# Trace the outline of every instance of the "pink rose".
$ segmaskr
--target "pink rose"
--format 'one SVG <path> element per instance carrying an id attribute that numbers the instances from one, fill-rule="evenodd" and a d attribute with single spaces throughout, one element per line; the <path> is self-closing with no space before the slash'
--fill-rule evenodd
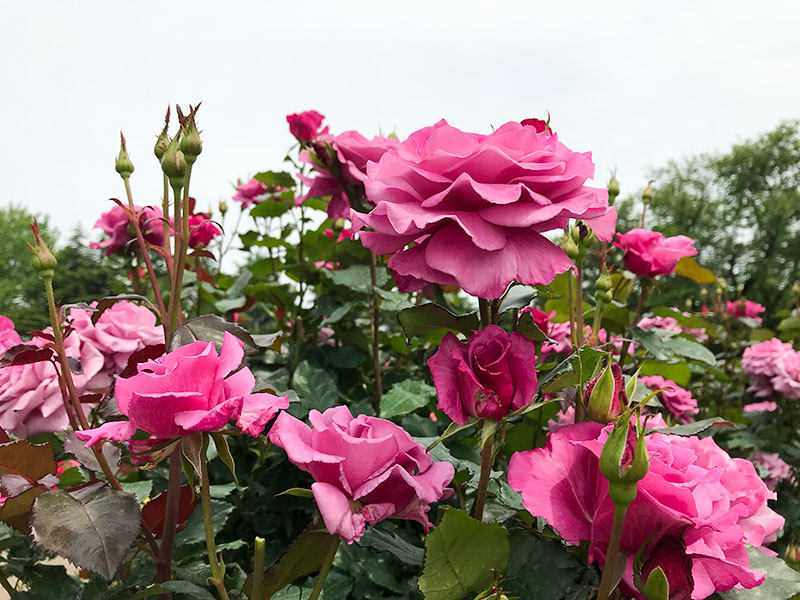
<path id="1" fill-rule="evenodd" d="M 0 315 L 0 355 L 5 350 L 15 345 L 22 343 L 20 337 L 15 330 L 13 321 L 7 317 Z"/>
<path id="2" fill-rule="evenodd" d="M 454 477 L 454 468 L 450 463 L 433 461 L 423 445 L 413 440 L 405 430 L 388 420 L 362 415 L 354 418 L 346 406 L 337 406 L 320 413 L 313 409 L 308 415 L 313 429 L 284 411 L 279 415 L 268 436 L 271 442 L 285 450 L 290 461 L 313 477 L 312 491 L 328 531 L 341 537 L 349 543 L 359 540 L 363 534 L 367 523 L 373 525 L 386 518 L 416 520 L 429 530 L 432 525 L 426 516 L 431 504 L 452 495 L 452 490 L 445 487 Z"/>
<path id="3" fill-rule="evenodd" d="M 670 388 L 660 392 L 658 395 L 665 408 L 676 418 L 682 423 L 689 423 L 693 420 L 691 416 L 700 413 L 697 404 L 697 400 L 693 398 L 691 392 L 677 385 L 674 381 L 666 379 L 658 375 L 651 376 L 640 376 L 637 380 L 652 390 L 656 390 L 662 388 Z"/>
<path id="4" fill-rule="evenodd" d="M 548 313 L 533 307 L 527 307 L 520 310 L 520 315 L 526 313 L 530 313 L 535 323 L 539 329 L 549 337 L 552 341 L 544 342 L 540 347 L 540 360 L 543 361 L 551 354 L 563 353 L 571 351 L 571 346 L 570 325 L 568 321 L 559 323 L 551 320 L 556 314 L 556 310 Z"/>
<path id="5" fill-rule="evenodd" d="M 305 112 L 291 114 L 286 117 L 292 135 L 300 142 L 309 142 L 321 135 L 327 133 L 327 127 L 320 131 L 321 125 L 325 117 L 317 111 L 310 110 Z"/>
<path id="6" fill-rule="evenodd" d="M 679 324 L 678 320 L 673 317 L 667 317 L 656 316 L 652 317 L 643 317 L 639 322 L 637 326 L 643 330 L 648 331 L 654 328 L 669 331 L 680 333 L 685 333 L 693 337 L 698 341 L 704 341 L 708 340 L 708 336 L 704 328 L 692 328 L 684 327 Z M 684 316 L 692 316 L 688 313 L 684 313 Z"/>
<path id="7" fill-rule="evenodd" d="M 101 439 L 129 441 L 138 428 L 148 432 L 157 440 L 167 440 L 186 435 L 194 431 L 219 431 L 232 419 L 243 432 L 254 437 L 259 435 L 267 422 L 280 410 L 288 407 L 288 398 L 265 393 L 252 393 L 256 382 L 252 373 L 247 367 L 240 368 L 244 356 L 243 343 L 226 331 L 221 349 L 218 355 L 214 343 L 198 341 L 180 347 L 156 360 L 150 360 L 137 365 L 138 375 L 116 381 L 115 394 L 120 412 L 130 421 L 107 422 L 98 428 L 75 433 L 89 447 Z"/>
<path id="8" fill-rule="evenodd" d="M 750 456 L 750 461 L 769 472 L 768 476 L 764 480 L 770 490 L 774 490 L 782 480 L 793 484 L 795 480 L 792 467 L 780 458 L 779 454 L 775 453 L 761 452 L 757 452 Z"/>
<path id="9" fill-rule="evenodd" d="M 800 353 L 793 351 L 782 355 L 775 365 L 775 375 L 772 379 L 772 385 L 775 391 L 792 400 L 800 400 Z"/>
<path id="10" fill-rule="evenodd" d="M 653 277 L 670 274 L 674 271 L 679 258 L 696 255 L 697 251 L 693 246 L 694 241 L 690 238 L 682 235 L 665 238 L 661 233 L 644 229 L 633 229 L 627 233 L 618 235 L 614 245 L 624 251 L 623 259 L 628 270 L 640 276 Z"/>
<path id="11" fill-rule="evenodd" d="M 484 298 L 500 298 L 509 283 L 545 284 L 574 265 L 562 250 L 543 236 L 545 232 L 564 228 L 571 217 L 589 222 L 598 238 L 607 242 L 613 236 L 617 211 L 608 207 L 607 190 L 584 185 L 595 173 L 590 153 L 575 153 L 559 142 L 556 134 L 538 133 L 536 127 L 510 121 L 488 135 L 463 132 L 442 121 L 418 131 L 367 169 L 369 178 L 365 185 L 368 200 L 377 206 L 368 214 L 353 213 L 354 228 L 369 226 L 373 231 L 361 234 L 362 243 L 376 254 L 392 254 L 388 263 L 402 292 L 418 290 L 426 283 L 460 286 L 467 293 Z"/>
<path id="12" fill-rule="evenodd" d="M 759 315 L 767 310 L 764 306 L 752 301 L 748 301 L 743 298 L 734 302 L 730 301 L 726 301 L 726 309 L 729 316 L 733 318 L 738 318 L 745 317 L 753 320 L 758 323 L 762 323 L 763 319 Z"/>
<path id="13" fill-rule="evenodd" d="M 193 213 L 189 218 L 190 235 L 189 240 L 189 247 L 194 248 L 201 246 L 206 246 L 216 237 L 222 235 L 222 232 L 216 224 L 210 220 L 210 215 L 206 213 Z"/>
<path id="14" fill-rule="evenodd" d="M 124 252 L 129 242 L 136 239 L 136 234 L 125 212 L 120 206 L 115 204 L 110 210 L 102 214 L 93 227 L 101 228 L 108 238 L 101 242 L 90 242 L 90 247 L 94 249 L 104 249 L 105 256 Z M 143 208 L 135 206 L 135 211 L 139 218 L 139 222 L 145 241 L 156 246 L 163 246 L 163 222 L 159 219 L 163 216 L 160 208 L 150 206 Z"/>
<path id="15" fill-rule="evenodd" d="M 314 167 L 316 174 L 312 177 L 299 175 L 300 179 L 310 187 L 304 196 L 296 198 L 296 204 L 300 205 L 311 197 L 331 197 L 328 207 L 328 216 L 333 219 L 342 218 L 350 218 L 350 206 L 345 187 L 362 188 L 367 178 L 367 163 L 379 160 L 383 154 L 400 144 L 397 140 L 380 136 L 376 136 L 369 140 L 356 131 L 347 131 L 335 136 L 321 136 L 315 146 L 315 152 L 326 167 L 322 167 L 312 159 L 308 151 L 301 152 L 300 160 Z M 333 156 L 329 153 L 323 142 L 329 144 L 333 151 Z M 332 173 L 338 171 L 338 176 Z"/>
<path id="16" fill-rule="evenodd" d="M 500 420 L 508 413 L 525 406 L 531 402 L 536 392 L 537 384 L 535 365 L 535 346 L 532 341 L 517 333 L 508 333 L 497 325 L 491 325 L 481 330 L 474 331 L 468 340 L 461 342 L 453 333 L 448 333 L 443 339 L 437 351 L 428 361 L 438 396 L 438 408 L 443 411 L 457 424 L 465 424 L 469 417 Z"/>
<path id="17" fill-rule="evenodd" d="M 691 599 L 706 598 L 716 591 L 728 590 L 739 584 L 749 589 L 761 584 L 765 574 L 751 571 L 744 543 L 759 547 L 773 540 L 784 519 L 768 508 L 767 501 L 776 497 L 758 477 L 752 464 L 742 459 L 731 459 L 711 438 L 683 437 L 653 433 L 646 438 L 651 469 L 639 483 L 637 496 L 628 509 L 622 539 L 622 551 L 635 553 L 645 546 L 644 560 L 656 556 L 660 543 L 675 537 L 684 544 L 691 563 L 691 577 L 682 580 L 693 581 Z M 590 421 L 561 428 L 550 435 L 546 447 L 514 454 L 510 462 L 508 478 L 511 486 L 522 493 L 524 506 L 535 516 L 544 518 L 571 544 L 589 541 L 589 560 L 603 563 L 613 520 L 613 503 L 608 494 L 608 482 L 599 472 L 599 456 L 610 428 Z M 635 590 L 623 589 L 625 593 L 641 598 Z M 630 561 L 625 578 L 631 582 Z"/>
<path id="18" fill-rule="evenodd" d="M 349 239 L 353 239 L 353 233 L 352 229 L 342 229 L 338 235 L 335 240 L 338 243 L 344 240 Z M 331 229 L 326 229 L 324 234 L 331 239 L 334 239 L 334 231 Z"/>
<path id="19" fill-rule="evenodd" d="M 777 403 L 769 401 L 764 401 L 760 402 L 748 404 L 743 407 L 743 413 L 762 412 L 771 412 L 777 409 Z"/>
<path id="20" fill-rule="evenodd" d="M 267 187 L 261 182 L 253 178 L 247 182 L 241 183 L 236 187 L 237 192 L 232 199 L 242 205 L 242 210 L 249 207 L 260 203 L 260 197 L 268 193 Z"/>
<path id="21" fill-rule="evenodd" d="M 774 393 L 773 378 L 778 374 L 778 365 L 785 355 L 794 353 L 792 345 L 780 341 L 777 337 L 748 347 L 744 351 L 741 362 L 742 369 L 744 373 L 754 378 L 754 384 L 747 390 L 760 398 L 770 397 Z"/>

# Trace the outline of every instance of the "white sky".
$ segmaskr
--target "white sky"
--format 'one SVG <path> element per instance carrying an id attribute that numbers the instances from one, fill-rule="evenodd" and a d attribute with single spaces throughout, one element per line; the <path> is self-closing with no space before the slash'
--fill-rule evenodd
<path id="1" fill-rule="evenodd" d="M 261 170 L 278 169 L 291 140 L 285 114 L 314 108 L 326 115 L 333 133 L 355 128 L 367 136 L 396 129 L 400 138 L 441 118 L 464 130 L 488 132 L 491 125 L 549 113 L 561 140 L 574 150 L 594 152 L 598 181 L 605 182 L 616 165 L 624 194 L 644 186 L 646 169 L 681 156 L 720 149 L 774 127 L 780 120 L 800 117 L 800 3 L 796 1 L 575 1 L 571 2 L 414 0 L 358 2 L 348 0 L 276 2 L 240 1 L 221 2 L 1 0 L 0 17 L 0 205 L 13 201 L 50 217 L 63 234 L 79 222 L 87 229 L 110 204 L 106 198 L 124 193 L 113 167 L 120 129 L 124 130 L 136 169 L 132 179 L 136 204 L 158 204 L 162 177 L 151 149 L 167 103 L 204 103 L 197 120 L 204 133 L 205 148 L 195 168 L 192 188 L 201 209 L 231 195 L 231 183 Z"/>

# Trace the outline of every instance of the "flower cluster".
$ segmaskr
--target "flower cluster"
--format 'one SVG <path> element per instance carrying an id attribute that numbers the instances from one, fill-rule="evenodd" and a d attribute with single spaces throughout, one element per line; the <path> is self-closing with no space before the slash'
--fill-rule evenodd
<path id="1" fill-rule="evenodd" d="M 753 378 L 753 385 L 747 390 L 760 398 L 767 398 L 777 392 L 790 399 L 800 399 L 800 353 L 794 350 L 791 344 L 785 343 L 776 338 L 750 346 L 745 349 L 742 358 L 742 370 Z"/>

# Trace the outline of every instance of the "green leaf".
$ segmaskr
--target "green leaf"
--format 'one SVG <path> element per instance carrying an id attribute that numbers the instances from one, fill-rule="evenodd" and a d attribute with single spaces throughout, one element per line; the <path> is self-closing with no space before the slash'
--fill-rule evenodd
<path id="1" fill-rule="evenodd" d="M 478 314 L 474 312 L 463 315 L 455 315 L 443 307 L 433 303 L 428 303 L 401 310 L 396 316 L 409 340 L 414 337 L 437 329 L 446 329 L 463 334 L 468 337 L 472 331 L 479 328 Z"/>
<path id="2" fill-rule="evenodd" d="M 169 349 L 171 351 L 196 341 L 215 342 L 218 352 L 222 344 L 225 332 L 231 333 L 243 342 L 245 353 L 250 356 L 260 353 L 259 348 L 248 331 L 236 324 L 228 321 L 219 316 L 208 314 L 189 320 L 175 330 Z"/>
<path id="3" fill-rule="evenodd" d="M 237 297 L 232 297 L 219 300 L 214 303 L 215 309 L 221 313 L 226 313 L 243 307 L 247 302 L 247 298 L 244 296 L 239 296 Z"/>
<path id="4" fill-rule="evenodd" d="M 540 342 L 548 341 L 550 339 L 535 323 L 532 316 L 528 311 L 519 317 L 519 321 L 515 331 L 529 339 Z"/>
<path id="5" fill-rule="evenodd" d="M 422 566 L 424 558 L 424 549 L 407 542 L 395 534 L 384 532 L 373 527 L 368 527 L 364 534 L 358 542 L 358 545 L 371 548 L 380 552 L 385 552 L 390 554 L 402 562 L 412 566 Z"/>
<path id="6" fill-rule="evenodd" d="M 460 600 L 470 592 L 478 591 L 488 586 L 494 579 L 492 569 L 501 574 L 505 572 L 509 560 L 510 548 L 506 530 L 498 524 L 480 522 L 469 517 L 465 512 L 447 507 L 442 520 L 425 539 L 426 548 L 423 572 L 419 579 L 419 587 L 426 600 Z"/>
<path id="7" fill-rule="evenodd" d="M 103 486 L 80 495 L 73 495 L 65 491 L 54 491 L 43 494 L 35 500 L 31 522 L 34 539 L 40 547 L 60 555 L 81 567 L 99 574 L 108 581 L 112 579 L 140 530 L 140 514 L 138 504 L 133 495 Z"/>
<path id="8" fill-rule="evenodd" d="M 646 360 L 642 363 L 640 375 L 644 376 L 659 375 L 665 378 L 673 381 L 677 384 L 685 387 L 689 382 L 691 375 L 688 365 L 683 361 L 671 363 L 650 360 Z"/>
<path id="9" fill-rule="evenodd" d="M 549 372 L 539 383 L 539 388 L 537 392 L 553 393 L 565 388 L 579 385 L 590 380 L 598 369 L 608 353 L 596 349 L 589 346 L 584 345 Z"/>
<path id="10" fill-rule="evenodd" d="M 671 427 L 651 430 L 653 433 L 657 433 L 684 436 L 693 436 L 712 428 L 728 428 L 737 429 L 735 424 L 727 420 L 720 417 L 715 417 L 686 424 L 675 425 Z"/>
<path id="11" fill-rule="evenodd" d="M 229 469 L 234 479 L 235 484 L 238 485 L 238 480 L 236 472 L 235 462 L 228 445 L 227 438 L 222 434 L 217 432 L 213 432 L 210 434 L 216 448 L 218 456 Z"/>
<path id="12" fill-rule="evenodd" d="M 252 208 L 249 215 L 254 218 L 262 217 L 265 218 L 272 218 L 280 216 L 288 212 L 290 207 L 285 203 L 273 200 L 266 200 Z"/>
<path id="13" fill-rule="evenodd" d="M 336 378 L 331 372 L 313 366 L 307 361 L 302 361 L 294 373 L 294 388 L 302 401 L 302 405 L 306 412 L 311 409 L 315 409 L 321 412 L 337 404 L 338 398 L 338 392 Z"/>
<path id="14" fill-rule="evenodd" d="M 331 348 L 327 355 L 328 361 L 335 367 L 341 369 L 352 369 L 358 367 L 367 359 L 368 355 L 359 347 L 353 344 L 347 344 L 337 347 Z"/>
<path id="15" fill-rule="evenodd" d="M 712 366 L 716 365 L 716 360 L 712 352 L 699 343 L 680 336 L 675 332 L 655 328 L 648 331 L 636 328 L 632 331 L 632 338 L 642 344 L 645 349 L 651 353 L 656 360 L 668 361 L 674 356 L 679 356 L 696 360 Z"/>
<path id="16" fill-rule="evenodd" d="M 349 313 L 350 309 L 362 303 L 358 300 L 352 300 L 333 310 L 330 315 L 324 318 L 321 324 L 324 325 L 329 325 L 338 322 Z"/>
<path id="17" fill-rule="evenodd" d="M 322 270 L 334 283 L 362 293 L 371 293 L 372 289 L 370 270 L 369 265 L 356 265 L 340 270 Z M 376 286 L 381 287 L 388 282 L 389 276 L 385 268 L 379 268 L 376 272 Z"/>
<path id="18" fill-rule="evenodd" d="M 511 595 L 519 595 L 524 598 L 536 598 L 536 600 L 561 600 L 566 592 L 568 587 L 585 568 L 561 543 L 543 538 L 535 534 L 531 535 L 520 529 L 511 529 L 509 536 L 512 552 L 502 587 Z"/>
<path id="19" fill-rule="evenodd" d="M 700 284 L 708 284 L 716 281 L 714 274 L 709 270 L 699 265 L 693 257 L 685 256 L 680 258 L 676 265 L 675 273 L 696 282 Z"/>
<path id="20" fill-rule="evenodd" d="M 136 498 L 138 505 L 144 503 L 151 495 L 153 487 L 153 480 L 142 480 L 144 481 L 126 482 L 120 482 L 124 492 L 131 494 Z"/>
<path id="21" fill-rule="evenodd" d="M 275 495 L 276 497 L 286 495 L 298 497 L 308 498 L 312 498 L 313 494 L 312 490 L 305 488 L 294 487 L 286 490 Z"/>
<path id="22" fill-rule="evenodd" d="M 169 592 L 179 593 L 189 597 L 204 600 L 214 600 L 214 596 L 204 588 L 187 581 L 170 581 L 163 583 L 153 585 L 131 597 L 131 600 L 138 600 Z"/>
<path id="23" fill-rule="evenodd" d="M 253 178 L 270 187 L 282 187 L 291 189 L 295 187 L 295 181 L 290 173 L 284 172 L 264 171 L 255 174 Z"/>
<path id="24" fill-rule="evenodd" d="M 177 534 L 175 538 L 176 548 L 183 544 L 189 544 L 205 542 L 205 534 L 202 510 L 199 502 L 196 508 L 187 521 L 186 527 Z M 211 499 L 212 515 L 212 520 L 213 528 L 215 532 L 219 531 L 223 526 L 234 509 L 233 505 L 223 501 Z"/>
<path id="25" fill-rule="evenodd" d="M 407 379 L 393 385 L 382 397 L 380 403 L 380 417 L 388 419 L 398 416 L 404 415 L 424 406 L 436 397 L 436 389 L 420 380 Z"/>
<path id="26" fill-rule="evenodd" d="M 380 305 L 380 309 L 392 312 L 396 312 L 413 306 L 408 294 L 376 288 L 375 292 L 382 298 Z"/>
<path id="27" fill-rule="evenodd" d="M 750 589 L 734 590 L 717 593 L 725 600 L 788 600 L 800 592 L 800 573 L 791 568 L 781 559 L 769 556 L 755 548 L 748 546 L 747 549 L 750 560 L 750 569 L 766 572 L 765 581 L 758 587 Z"/>
<path id="28" fill-rule="evenodd" d="M 795 331 L 800 330 L 800 317 L 790 317 L 781 320 L 778 326 L 778 331 L 782 332 L 791 331 Z"/>
<path id="29" fill-rule="evenodd" d="M 536 289 L 530 286 L 518 285 L 514 285 L 508 292 L 502 301 L 499 310 L 501 313 L 507 310 L 514 309 L 520 309 L 529 306 L 532 300 L 537 297 L 538 293 Z"/>

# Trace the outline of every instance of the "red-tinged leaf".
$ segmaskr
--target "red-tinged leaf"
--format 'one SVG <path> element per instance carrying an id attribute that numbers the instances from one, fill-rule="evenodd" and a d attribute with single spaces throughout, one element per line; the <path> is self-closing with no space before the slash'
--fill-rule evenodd
<path id="1" fill-rule="evenodd" d="M 158 254 L 163 257 L 166 257 L 166 253 L 163 247 L 152 244 L 148 242 L 145 242 L 147 248 L 154 251 Z"/>
<path id="2" fill-rule="evenodd" d="M 12 366 L 51 361 L 54 356 L 53 351 L 47 348 L 40 348 L 37 346 L 29 344 L 17 344 L 5 350 L 0 358 L 0 367 Z"/>
<path id="3" fill-rule="evenodd" d="M 198 279 L 199 280 L 213 285 L 213 281 L 211 277 L 204 269 L 200 268 L 196 272 Z M 187 270 L 190 270 L 187 264 Z"/>
<path id="4" fill-rule="evenodd" d="M 217 260 L 216 259 L 215 255 L 211 252 L 207 250 L 202 249 L 198 249 L 193 251 L 192 253 L 188 255 L 190 258 L 194 258 L 199 257 L 209 258 L 213 260 Z"/>
<path id="5" fill-rule="evenodd" d="M 54 337 L 51 333 L 37 330 L 29 332 L 30 336 L 38 337 L 49 341 L 54 343 Z"/>
<path id="6" fill-rule="evenodd" d="M 138 373 L 137 365 L 147 361 L 156 359 L 164 354 L 166 347 L 164 344 L 156 344 L 154 345 L 147 346 L 135 352 L 131 355 L 125 368 L 120 375 L 121 378 L 129 378 Z"/>
<path id="7" fill-rule="evenodd" d="M 49 474 L 55 474 L 57 467 L 54 457 L 54 451 L 52 445 L 48 443 L 42 444 L 32 444 L 26 440 L 18 440 L 0 445 L 0 475 L 20 475 L 31 481 L 35 482 Z"/>
<path id="8" fill-rule="evenodd" d="M 163 533 L 167 500 L 167 492 L 163 492 L 150 501 L 145 504 L 142 509 L 142 516 L 145 522 L 156 537 L 160 538 Z M 186 485 L 181 487 L 178 506 L 177 527 L 176 531 L 182 530 L 194 510 L 196 502 L 196 496 L 191 486 Z"/>
<path id="9" fill-rule="evenodd" d="M 33 487 L 12 498 L 7 499 L 4 504 L 0 507 L 0 521 L 26 535 L 30 535 L 30 519 L 33 504 L 36 498 L 45 491 L 37 487 Z"/>
<path id="10" fill-rule="evenodd" d="M 92 393 L 88 394 L 81 395 L 79 399 L 82 404 L 95 404 L 101 402 L 104 398 L 104 394 L 96 393 Z"/>
<path id="11" fill-rule="evenodd" d="M 136 294 L 120 294 L 120 295 L 105 297 L 98 302 L 96 308 L 96 312 L 93 313 L 91 318 L 93 324 L 96 324 L 99 319 L 105 311 L 113 306 L 116 302 L 125 300 L 142 304 L 158 315 L 158 312 L 149 300 L 144 296 Z"/>

